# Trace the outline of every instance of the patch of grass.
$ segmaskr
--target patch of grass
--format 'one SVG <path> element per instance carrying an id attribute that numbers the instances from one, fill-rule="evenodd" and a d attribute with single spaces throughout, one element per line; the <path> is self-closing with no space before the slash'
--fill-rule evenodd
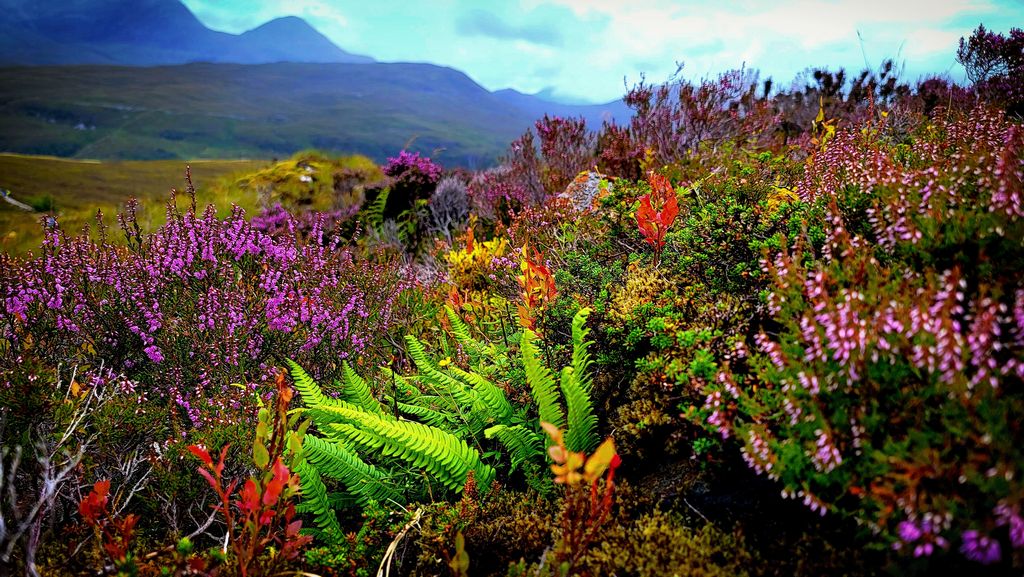
<path id="1" fill-rule="evenodd" d="M 4 202 L 0 202 L 0 249 L 17 255 L 38 249 L 42 239 L 43 228 L 39 221 L 44 212 L 54 211 L 63 229 L 73 233 L 94 222 L 96 211 L 101 210 L 106 217 L 106 223 L 119 235 L 114 217 L 132 195 L 140 201 L 140 222 L 149 229 L 158 226 L 164 221 L 164 207 L 172 187 L 184 192 L 186 166 L 190 163 L 199 205 L 214 203 L 221 215 L 229 213 L 232 204 L 237 204 L 251 213 L 257 206 L 256 196 L 233 187 L 217 185 L 222 180 L 236 180 L 239 176 L 265 167 L 268 162 L 256 160 L 203 160 L 187 162 L 179 160 L 98 162 L 62 159 L 54 157 L 0 154 L 0 188 L 10 191 L 12 197 L 44 211 L 29 213 Z M 179 197 L 179 205 L 188 201 Z"/>

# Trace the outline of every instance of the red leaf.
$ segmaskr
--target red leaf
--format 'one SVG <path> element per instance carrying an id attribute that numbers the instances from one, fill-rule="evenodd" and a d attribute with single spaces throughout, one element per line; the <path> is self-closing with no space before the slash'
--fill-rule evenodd
<path id="1" fill-rule="evenodd" d="M 105 516 L 110 484 L 110 480 L 102 480 L 95 483 L 92 491 L 85 496 L 81 501 L 79 505 L 79 511 L 84 520 L 91 525 L 96 523 L 100 517 Z"/>
<path id="2" fill-rule="evenodd" d="M 196 445 L 191 445 L 187 447 L 190 452 L 207 466 L 212 466 L 212 459 L 208 452 L 203 448 Z"/>
<path id="3" fill-rule="evenodd" d="M 224 446 L 221 451 L 219 463 L 218 462 L 215 468 L 217 474 L 219 477 L 222 473 L 225 466 L 226 458 L 227 453 L 230 446 L 230 443 Z"/>
<path id="4" fill-rule="evenodd" d="M 672 225 L 678 214 L 678 202 L 674 194 L 669 197 L 660 213 L 660 221 L 664 228 L 667 229 Z"/>
<path id="5" fill-rule="evenodd" d="M 250 478 L 247 480 L 240 493 L 238 503 L 239 507 L 242 511 L 247 513 L 255 510 L 259 507 L 260 501 L 260 497 L 258 488 L 254 480 Z"/>
<path id="6" fill-rule="evenodd" d="M 197 470 L 208 482 L 212 488 L 216 491 L 218 485 L 212 474 L 207 470 L 201 467 L 197 468 Z"/>

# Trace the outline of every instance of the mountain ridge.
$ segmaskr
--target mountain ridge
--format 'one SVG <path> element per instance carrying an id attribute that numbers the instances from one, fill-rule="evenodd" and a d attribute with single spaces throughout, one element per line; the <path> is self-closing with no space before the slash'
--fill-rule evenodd
<path id="1" fill-rule="evenodd" d="M 514 139 L 544 115 L 584 117 L 593 130 L 612 118 L 623 124 L 630 112 L 621 101 L 592 105 L 559 104 L 513 90 L 488 91 L 459 69 L 432 64 L 386 63 L 345 52 L 307 22 L 293 15 L 274 19 L 237 35 L 207 29 L 180 0 L 66 0 L 37 6 L 29 0 L 0 0 L 0 151 L 101 159 L 224 158 L 285 156 L 307 147 L 342 153 L 362 153 L 380 160 L 414 141 L 424 153 L 445 149 L 457 164 L 478 166 L 492 163 Z"/>
<path id="2" fill-rule="evenodd" d="M 98 64 L 141 66 L 211 62 L 251 64 L 291 61 L 371 63 L 374 59 L 344 51 L 302 18 L 284 17 L 272 20 L 241 34 L 231 34 L 209 29 L 180 0 L 66 0 L 59 4 L 36 4 L 27 0 L 0 0 L 0 65 L 43 65 Z"/>

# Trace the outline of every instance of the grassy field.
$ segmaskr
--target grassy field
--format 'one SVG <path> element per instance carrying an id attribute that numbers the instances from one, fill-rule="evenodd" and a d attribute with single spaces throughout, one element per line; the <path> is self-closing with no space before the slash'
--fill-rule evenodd
<path id="1" fill-rule="evenodd" d="M 172 188 L 185 189 L 185 167 L 190 164 L 200 204 L 214 203 L 223 214 L 235 203 L 251 211 L 256 205 L 256 198 L 243 198 L 234 193 L 228 193 L 229 187 L 214 187 L 215 183 L 233 175 L 252 171 L 267 165 L 267 161 L 247 160 L 203 160 L 187 162 L 179 160 L 102 162 L 64 159 L 54 157 L 0 154 L 0 188 L 9 191 L 12 198 L 40 209 L 51 209 L 66 231 L 75 232 L 94 219 L 97 210 L 103 210 L 108 224 L 116 229 L 114 216 L 128 198 L 135 196 L 141 202 L 140 220 L 144 226 L 153 227 L 162 223 L 165 203 Z M 23 254 L 38 247 L 42 237 L 42 228 L 39 221 L 47 212 L 25 212 L 6 202 L 0 201 L 0 248 L 14 254 Z"/>

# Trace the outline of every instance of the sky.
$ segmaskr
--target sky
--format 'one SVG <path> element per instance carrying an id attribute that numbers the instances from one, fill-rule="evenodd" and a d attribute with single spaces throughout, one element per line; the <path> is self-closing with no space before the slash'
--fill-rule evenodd
<path id="1" fill-rule="evenodd" d="M 344 50 L 388 62 L 427 62 L 459 69 L 489 90 L 512 88 L 527 93 L 541 92 L 563 102 L 605 102 L 619 98 L 644 75 L 648 81 L 663 82 L 683 63 L 682 75 L 695 80 L 742 66 L 758 70 L 762 79 L 772 77 L 777 86 L 788 86 L 801 71 L 824 66 L 859 71 L 868 66 L 876 69 L 885 58 L 893 58 L 902 68 L 902 79 L 912 81 L 929 74 L 946 74 L 961 81 L 963 70 L 955 61 L 956 43 L 982 23 L 991 30 L 1006 33 L 1013 26 L 1024 26 L 1024 0 L 446 0 L 182 0 L 206 26 L 237 34 L 280 16 L 301 16 Z"/>

